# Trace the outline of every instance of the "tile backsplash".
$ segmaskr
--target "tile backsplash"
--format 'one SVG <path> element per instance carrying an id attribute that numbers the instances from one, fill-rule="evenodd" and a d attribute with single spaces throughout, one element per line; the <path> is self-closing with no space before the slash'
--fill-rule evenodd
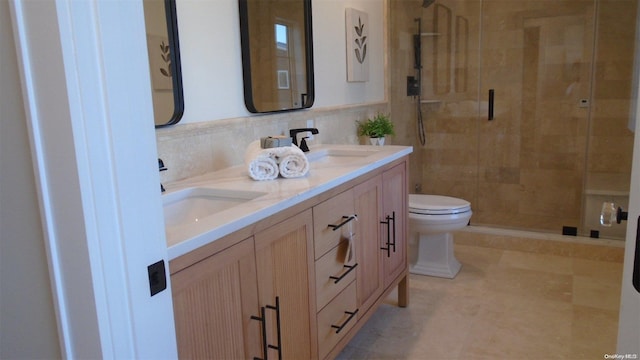
<path id="1" fill-rule="evenodd" d="M 356 130 L 356 120 L 361 120 L 371 116 L 378 112 L 388 112 L 388 105 L 385 101 L 379 103 L 356 105 L 259 115 L 194 123 L 180 124 L 156 130 L 158 156 L 162 158 L 168 170 L 161 173 L 161 181 L 165 184 L 233 166 L 242 164 L 247 145 L 263 136 L 288 134 L 289 129 L 307 127 L 307 121 L 312 119 L 319 132 L 309 144 L 355 144 L 360 143 Z"/>

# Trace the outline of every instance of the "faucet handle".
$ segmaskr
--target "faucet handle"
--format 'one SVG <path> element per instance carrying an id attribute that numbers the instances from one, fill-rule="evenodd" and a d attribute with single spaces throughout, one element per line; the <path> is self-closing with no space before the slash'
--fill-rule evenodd
<path id="1" fill-rule="evenodd" d="M 289 132 L 293 144 L 298 145 L 297 138 L 297 134 L 303 132 L 311 132 L 311 134 L 318 134 L 319 132 L 317 128 L 298 128 L 296 129 L 290 129 Z"/>
<path id="2" fill-rule="evenodd" d="M 309 149 L 306 140 L 309 137 L 303 137 L 301 140 L 301 142 L 299 148 L 304 152 L 309 152 Z"/>

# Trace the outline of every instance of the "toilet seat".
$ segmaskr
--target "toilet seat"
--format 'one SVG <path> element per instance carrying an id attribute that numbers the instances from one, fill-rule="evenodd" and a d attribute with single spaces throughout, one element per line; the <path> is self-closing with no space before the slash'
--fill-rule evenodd
<path id="1" fill-rule="evenodd" d="M 409 213 L 425 215 L 448 215 L 459 214 L 471 211 L 471 205 L 468 201 L 461 199 L 452 197 L 436 195 L 413 194 L 409 194 Z"/>

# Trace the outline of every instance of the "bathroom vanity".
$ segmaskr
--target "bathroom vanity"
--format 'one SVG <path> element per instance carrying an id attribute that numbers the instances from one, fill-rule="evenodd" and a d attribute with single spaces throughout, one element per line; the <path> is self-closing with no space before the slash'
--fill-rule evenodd
<path id="1" fill-rule="evenodd" d="M 188 217 L 167 228 L 176 332 L 180 358 L 249 358 L 322 359 L 335 357 L 373 313 L 386 296 L 397 287 L 399 307 L 408 303 L 407 264 L 407 176 L 409 147 L 391 146 L 380 147 L 331 145 L 312 149 L 309 155 L 311 170 L 307 177 L 260 182 L 250 180 L 243 165 L 170 185 L 165 199 L 186 189 L 216 189 L 217 194 L 229 194 L 242 198 L 217 210 L 211 206 L 207 212 L 197 195 L 186 209 L 200 211 L 197 217 Z M 164 215 L 171 204 L 166 200 Z"/>

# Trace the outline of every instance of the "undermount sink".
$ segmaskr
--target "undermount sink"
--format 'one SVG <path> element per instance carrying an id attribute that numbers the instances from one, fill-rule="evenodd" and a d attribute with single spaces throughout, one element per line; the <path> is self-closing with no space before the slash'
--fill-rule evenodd
<path id="1" fill-rule="evenodd" d="M 202 219 L 235 206 L 249 201 L 266 194 L 263 192 L 221 189 L 202 187 L 192 187 L 162 195 L 165 221 L 166 228 L 174 227 L 178 227 L 196 223 Z"/>
<path id="2" fill-rule="evenodd" d="M 377 153 L 381 150 L 377 148 L 367 148 L 360 149 L 350 148 L 329 148 L 309 151 L 306 155 L 310 162 L 327 162 L 331 163 L 342 162 L 347 162 L 367 157 Z"/>

